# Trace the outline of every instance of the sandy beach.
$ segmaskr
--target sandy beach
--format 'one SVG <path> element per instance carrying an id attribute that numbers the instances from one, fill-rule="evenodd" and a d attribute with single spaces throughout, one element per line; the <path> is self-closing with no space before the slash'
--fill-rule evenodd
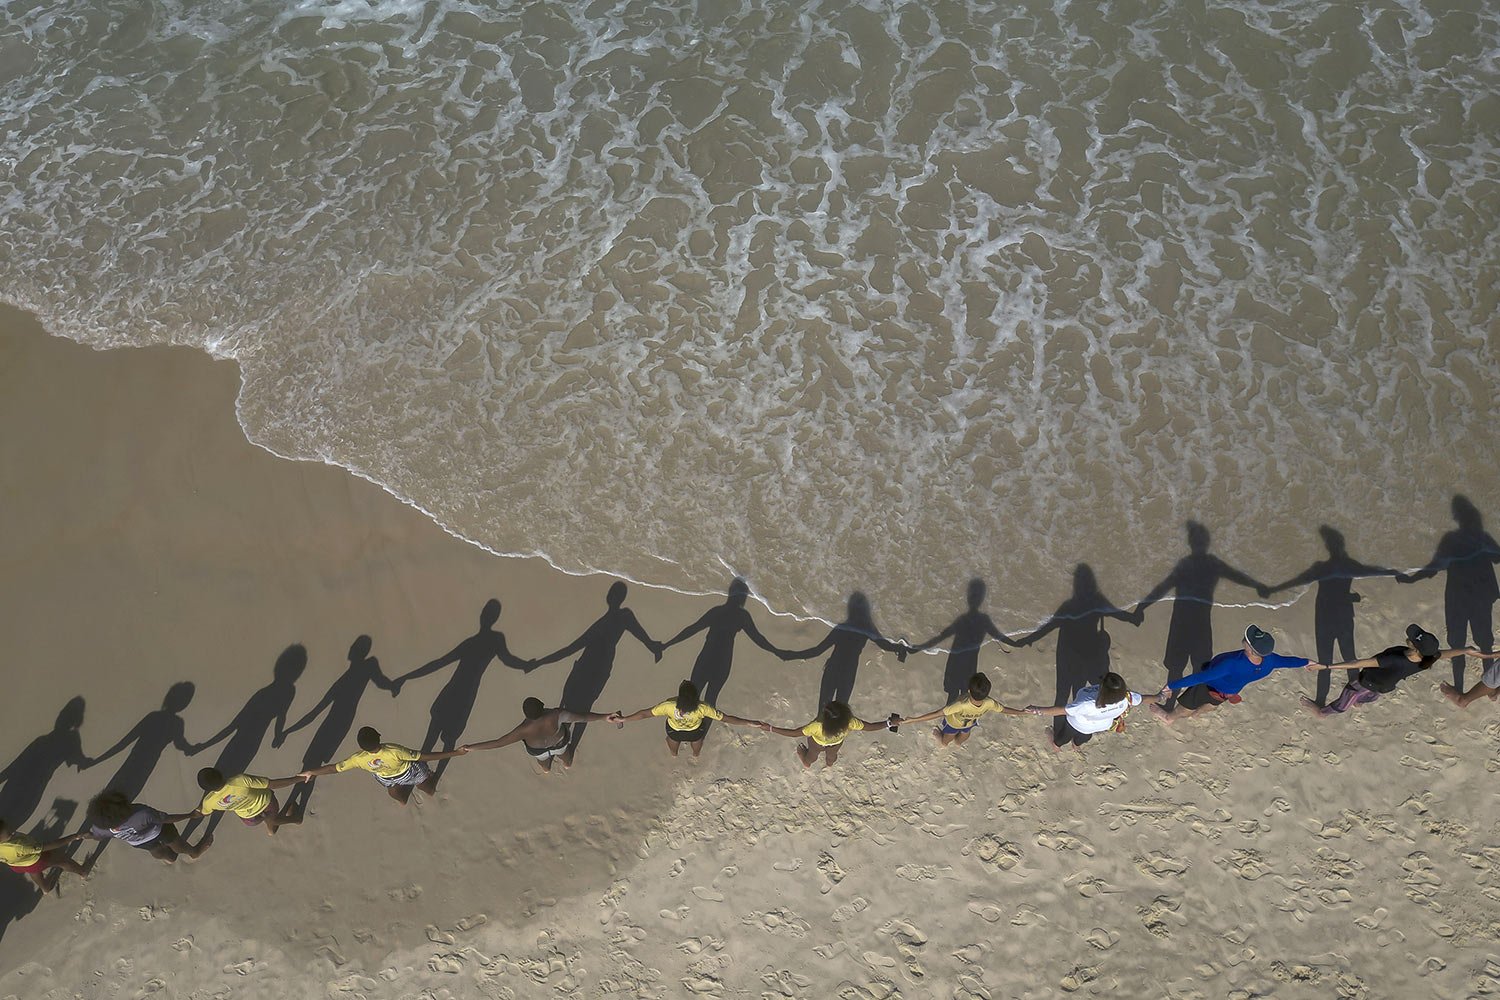
<path id="1" fill-rule="evenodd" d="M 837 768 L 803 773 L 787 739 L 717 726 L 698 761 L 668 759 L 656 723 L 591 726 L 572 771 L 541 777 L 514 748 L 453 761 L 435 797 L 403 810 L 359 774 L 319 780 L 304 823 L 271 838 L 229 820 L 202 861 L 169 868 L 115 844 L 86 883 L 65 877 L 58 896 L 37 901 L 18 876 L 1 886 L 0 997 L 352 997 L 384 998 L 683 997 L 1481 997 L 1500 990 L 1500 807 L 1494 790 L 1500 717 L 1488 702 L 1459 715 L 1437 694 L 1440 667 L 1352 716 L 1321 721 L 1297 710 L 1314 677 L 1286 671 L 1252 688 L 1244 704 L 1167 731 L 1136 709 L 1125 732 L 1058 755 L 1044 746 L 1042 720 L 990 718 L 965 749 L 938 750 L 926 726 L 851 739 Z M 237 740 L 262 775 L 297 772 L 317 722 L 271 747 L 271 718 L 243 714 L 278 662 L 299 664 L 287 718 L 299 720 L 339 676 L 359 635 L 390 677 L 442 656 L 473 632 L 486 599 L 503 601 L 499 626 L 517 656 L 534 657 L 571 643 L 603 610 L 609 578 L 565 576 L 539 560 L 499 559 L 446 534 L 420 513 L 337 468 L 281 460 L 247 443 L 233 417 L 237 370 L 184 348 L 99 352 L 48 336 L 24 314 L 6 310 L 0 330 L 6 530 L 0 538 L 7 691 L 0 713 L 0 762 L 18 758 L 75 696 L 84 700 L 78 735 L 85 756 L 103 754 L 184 681 L 194 689 L 179 713 L 190 744 L 241 721 L 228 742 L 190 757 L 173 746 L 143 747 L 81 771 L 68 765 L 66 732 L 5 774 L 4 806 L 23 829 L 72 832 L 88 799 L 128 765 L 142 800 L 175 810 L 197 801 L 194 773 Z M 798 725 L 814 713 L 822 660 L 782 663 L 741 639 L 719 705 L 735 713 Z M 867 719 L 941 704 L 943 658 L 864 653 L 852 704 Z M 470 741 L 508 731 L 529 694 L 555 704 L 572 664 L 563 661 L 528 674 L 493 663 L 484 674 L 462 735 Z M 1358 631 L 1361 653 L 1398 641 L 1408 620 L 1441 631 L 1442 579 L 1411 586 L 1361 580 Z M 595 708 L 632 710 L 669 696 L 692 668 L 698 639 L 671 649 L 661 663 L 627 636 Z M 397 742 L 420 742 L 449 671 L 410 682 L 397 698 L 370 687 L 355 714 Z M 1000 700 L 1022 705 L 1052 698 L 1056 633 L 1028 650 L 980 654 Z M 1110 663 L 1139 690 L 1156 690 L 1170 605 L 1158 605 L 1140 628 L 1109 620 Z M 1283 608 L 1219 607 L 1212 622 L 1222 649 L 1253 619 L 1275 630 L 1282 650 L 1312 653 L 1312 599 Z M 667 638 L 716 603 L 632 585 L 627 602 L 652 637 Z M 783 648 L 813 645 L 827 625 L 775 617 L 751 603 L 764 633 Z M 933 632 L 940 623 L 882 622 L 892 634 Z"/>

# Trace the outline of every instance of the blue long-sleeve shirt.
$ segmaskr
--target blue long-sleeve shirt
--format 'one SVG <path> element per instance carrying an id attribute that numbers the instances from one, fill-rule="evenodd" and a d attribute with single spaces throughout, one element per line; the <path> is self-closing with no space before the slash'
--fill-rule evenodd
<path id="1" fill-rule="evenodd" d="M 1168 683 L 1169 689 L 1178 690 L 1205 684 L 1223 695 L 1237 695 L 1245 686 L 1267 676 L 1276 669 L 1300 669 L 1309 663 L 1309 659 L 1272 653 L 1264 656 L 1259 664 L 1253 663 L 1242 648 L 1215 655 L 1202 670 Z"/>

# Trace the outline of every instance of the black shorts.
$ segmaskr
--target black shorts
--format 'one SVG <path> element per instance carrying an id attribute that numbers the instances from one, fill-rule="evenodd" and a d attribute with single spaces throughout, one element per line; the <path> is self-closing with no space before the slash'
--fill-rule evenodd
<path id="1" fill-rule="evenodd" d="M 696 729 L 685 731 L 673 729 L 670 724 L 666 725 L 666 738 L 675 742 L 698 742 L 705 738 L 708 726 L 705 719 Z"/>

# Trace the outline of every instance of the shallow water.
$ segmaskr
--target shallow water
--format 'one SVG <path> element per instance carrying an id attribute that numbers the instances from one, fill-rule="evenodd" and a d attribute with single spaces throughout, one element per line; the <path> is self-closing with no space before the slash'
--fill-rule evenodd
<path id="1" fill-rule="evenodd" d="M 719 590 L 738 571 L 774 609 L 836 617 L 850 589 L 869 591 L 882 626 L 916 635 L 952 616 L 971 574 L 990 580 L 990 603 L 1012 626 L 1038 619 L 1068 594 L 1073 564 L 1087 561 L 1116 604 L 1139 598 L 1185 553 L 1183 522 L 1201 520 L 1225 560 L 1273 583 L 1320 555 L 1316 526 L 1334 524 L 1363 560 L 1411 567 L 1430 556 L 1456 490 L 1494 512 L 1492 405 L 1500 343 L 1500 13 L 1487 4 L 1351 3 L 366 3 L 10 3 L 0 30 L 0 295 L 38 312 L 54 332 L 102 347 L 172 342 L 237 359 L 245 378 L 238 415 L 251 439 L 281 454 L 336 463 L 375 480 L 466 538 L 500 552 L 542 552 L 566 570 L 597 568 L 684 590 Z M 1253 601 L 1253 592 L 1226 584 L 1218 601 Z"/>

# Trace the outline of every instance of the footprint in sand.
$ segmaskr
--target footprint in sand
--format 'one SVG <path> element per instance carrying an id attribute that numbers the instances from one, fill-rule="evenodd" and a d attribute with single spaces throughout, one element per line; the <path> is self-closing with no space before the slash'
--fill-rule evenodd
<path id="1" fill-rule="evenodd" d="M 1074 968 L 1059 981 L 1060 988 L 1066 992 L 1075 992 L 1084 986 L 1098 978 L 1099 971 L 1097 967 Z"/>
<path id="2" fill-rule="evenodd" d="M 669 878 L 675 878 L 679 876 L 684 872 L 686 865 L 685 860 L 681 858 L 673 859 L 672 865 L 670 865 L 667 873 Z"/>
<path id="3" fill-rule="evenodd" d="M 709 936 L 707 937 L 692 937 L 679 942 L 676 948 L 685 954 L 697 956 L 706 950 L 721 951 L 724 945 L 722 940 Z"/>
<path id="4" fill-rule="evenodd" d="M 841 923 L 846 921 L 868 908 L 868 901 L 861 897 L 855 897 L 850 903 L 841 905 L 834 910 L 831 916 L 832 922 Z"/>
<path id="5" fill-rule="evenodd" d="M 1156 851 L 1150 851 L 1146 856 L 1134 858 L 1135 866 L 1143 873 L 1156 878 L 1163 878 L 1167 876 L 1180 876 L 1187 871 L 1188 867 L 1186 863 L 1167 854 Z"/>
<path id="6" fill-rule="evenodd" d="M 1138 913 L 1147 931 L 1155 936 L 1163 938 L 1169 938 L 1172 924 L 1180 927 L 1185 925 L 1187 921 L 1180 913 L 1181 902 L 1166 896 L 1158 896 L 1148 906 L 1139 908 Z"/>
<path id="7" fill-rule="evenodd" d="M 915 882 L 937 879 L 941 873 L 948 873 L 952 869 L 946 866 L 939 867 L 913 864 L 904 864 L 896 868 L 896 874 L 904 880 Z"/>
<path id="8" fill-rule="evenodd" d="M 791 911 L 781 908 L 763 913 L 754 912 L 742 919 L 742 925 L 757 926 L 768 933 L 784 933 L 794 937 L 804 936 L 810 929 L 810 924 Z"/>
<path id="9" fill-rule="evenodd" d="M 453 946 L 457 941 L 452 934 L 442 930 L 434 925 L 428 925 L 425 929 L 426 936 L 429 941 L 433 943 Z"/>
<path id="10" fill-rule="evenodd" d="M 1060 831 L 1044 831 L 1036 836 L 1036 843 L 1040 846 L 1056 851 L 1075 850 L 1090 858 L 1096 853 L 1092 844 L 1085 839 Z"/>
<path id="11" fill-rule="evenodd" d="M 784 862 L 777 862 L 773 863 L 773 868 L 778 871 L 783 872 L 794 872 L 799 870 L 802 866 L 803 862 L 801 858 L 793 858 L 792 860 Z"/>
<path id="12" fill-rule="evenodd" d="M 967 905 L 967 909 L 988 923 L 997 923 L 1005 916 L 1000 908 L 992 904 L 970 901 Z"/>
<path id="13" fill-rule="evenodd" d="M 1117 789 L 1127 781 L 1126 774 L 1112 765 L 1106 764 L 1095 774 L 1094 781 L 1097 786 L 1111 790 Z"/>
<path id="14" fill-rule="evenodd" d="M 687 906 L 683 905 L 672 909 L 664 909 L 660 910 L 658 915 L 661 919 L 677 921 L 685 920 L 691 909 Z"/>
<path id="15" fill-rule="evenodd" d="M 700 886 L 695 886 L 690 890 L 694 896 L 702 900 L 712 902 L 723 902 L 726 898 L 724 894 L 716 889 L 710 887 Z"/>
<path id="16" fill-rule="evenodd" d="M 1084 936 L 1084 940 L 1093 947 L 1101 951 L 1107 951 L 1119 941 L 1119 933 L 1107 929 L 1096 927 L 1088 934 Z"/>
<path id="17" fill-rule="evenodd" d="M 1021 856 L 1020 850 L 1015 844 L 1001 839 L 993 834 L 986 834 L 969 842 L 960 852 L 963 857 L 974 856 L 987 868 L 993 871 L 1009 871 L 1017 866 Z"/>
<path id="18" fill-rule="evenodd" d="M 846 877 L 846 873 L 838 864 L 831 854 L 825 852 L 820 857 L 817 867 L 824 879 L 819 891 L 823 894 L 827 894 L 840 882 Z"/>

